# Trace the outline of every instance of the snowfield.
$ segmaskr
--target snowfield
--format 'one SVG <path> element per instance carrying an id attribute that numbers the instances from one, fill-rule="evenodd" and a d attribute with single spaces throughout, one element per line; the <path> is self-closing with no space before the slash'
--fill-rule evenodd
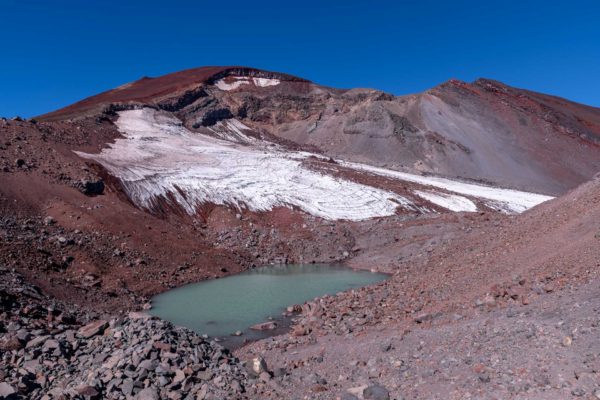
<path id="1" fill-rule="evenodd" d="M 452 194 L 443 193 L 441 192 L 437 193 L 429 191 L 423 191 L 415 190 L 414 193 L 420 197 L 443 208 L 456 212 L 477 212 L 477 207 L 474 202 L 465 197 Z"/>
<path id="2" fill-rule="evenodd" d="M 295 154 L 291 157 L 285 152 L 248 146 L 189 131 L 174 117 L 147 108 L 120 112 L 117 125 L 126 138 L 116 140 L 112 146 L 98 154 L 77 153 L 81 156 L 99 162 L 112 174 L 121 179 L 124 189 L 136 205 L 149 209 L 154 208 L 159 200 L 174 202 L 192 216 L 203 203 L 210 203 L 233 206 L 239 209 L 247 208 L 252 211 L 268 211 L 279 206 L 296 207 L 310 214 L 329 220 L 361 220 L 394 214 L 399 206 L 416 210 L 415 206 L 407 199 L 394 193 L 321 174 L 302 166 L 302 160 L 307 156 Z"/>
<path id="3" fill-rule="evenodd" d="M 520 213 L 543 202 L 553 199 L 553 197 L 545 195 L 508 189 L 475 184 L 452 180 L 440 177 L 416 175 L 388 169 L 376 167 L 364 164 L 349 162 L 338 160 L 339 163 L 350 168 L 363 171 L 377 175 L 437 188 L 442 189 L 459 194 L 469 196 L 480 199 L 489 207 L 505 213 Z"/>
<path id="4" fill-rule="evenodd" d="M 279 84 L 280 84 L 280 80 L 276 79 L 262 78 L 253 78 L 253 81 L 256 86 L 262 87 L 275 86 Z"/>
<path id="5" fill-rule="evenodd" d="M 432 212 L 425 201 L 455 212 L 473 212 L 478 210 L 473 198 L 482 201 L 490 207 L 509 213 L 523 211 L 552 197 L 473 184 L 434 177 L 419 176 L 362 164 L 339 161 L 344 167 L 426 186 L 428 190 L 413 190 L 414 199 L 405 197 L 393 192 L 329 175 L 306 167 L 302 161 L 311 156 L 323 157 L 311 153 L 287 151 L 271 143 L 258 140 L 246 134 L 251 129 L 236 119 L 221 121 L 209 129 L 215 136 L 189 131 L 177 118 L 165 112 L 145 108 L 120 112 L 116 124 L 124 136 L 98 154 L 76 153 L 80 156 L 100 163 L 113 175 L 121 180 L 124 190 L 137 206 L 151 210 L 157 208 L 162 201 L 180 207 L 193 216 L 202 204 L 211 203 L 259 212 L 268 211 L 280 206 L 297 208 L 312 215 L 330 220 L 351 220 L 356 221 L 396 214 L 398 207 L 411 211 Z"/>

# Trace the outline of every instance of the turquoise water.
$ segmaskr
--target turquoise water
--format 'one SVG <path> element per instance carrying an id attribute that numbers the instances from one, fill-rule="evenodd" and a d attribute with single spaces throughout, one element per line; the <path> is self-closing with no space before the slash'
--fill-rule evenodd
<path id="1" fill-rule="evenodd" d="M 267 335 L 246 330 L 252 325 L 266 321 L 270 317 L 279 317 L 287 306 L 304 302 L 313 298 L 375 283 L 386 279 L 386 275 L 354 270 L 345 267 L 320 264 L 300 264 L 296 265 L 270 266 L 258 268 L 228 277 L 192 284 L 163 293 L 153 298 L 151 313 L 172 323 L 190 328 L 200 334 L 207 334 L 213 337 L 226 337 L 239 330 L 245 332 L 244 337 L 251 338 Z"/>

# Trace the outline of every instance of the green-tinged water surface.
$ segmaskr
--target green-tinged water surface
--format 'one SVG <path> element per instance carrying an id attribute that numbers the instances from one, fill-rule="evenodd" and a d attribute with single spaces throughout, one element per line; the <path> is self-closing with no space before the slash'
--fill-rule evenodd
<path id="1" fill-rule="evenodd" d="M 261 267 L 228 277 L 187 285 L 153 297 L 151 313 L 172 323 L 190 328 L 200 334 L 206 334 L 210 336 L 225 337 L 239 330 L 245 332 L 245 337 L 257 338 L 258 333 L 246 330 L 252 325 L 266 321 L 270 317 L 279 317 L 288 305 L 301 303 L 326 294 L 330 294 L 375 283 L 386 279 L 387 275 L 349 269 L 344 267 L 321 264 L 299 264 Z"/>

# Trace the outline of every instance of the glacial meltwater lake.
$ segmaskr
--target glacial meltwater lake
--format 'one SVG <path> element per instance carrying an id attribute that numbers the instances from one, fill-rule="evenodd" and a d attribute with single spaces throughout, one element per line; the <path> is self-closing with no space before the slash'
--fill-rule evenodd
<path id="1" fill-rule="evenodd" d="M 288 305 L 301 304 L 316 297 L 369 285 L 387 279 L 386 275 L 367 271 L 355 270 L 339 266 L 320 264 L 296 264 L 259 267 L 233 276 L 187 285 L 155 296 L 152 300 L 152 314 L 175 324 L 189 328 L 199 333 L 232 341 L 231 334 L 237 331 L 245 332 L 238 342 L 245 338 L 256 339 L 267 336 L 273 333 L 248 330 L 250 326 L 267 321 L 270 316 L 281 324 L 281 315 Z"/>

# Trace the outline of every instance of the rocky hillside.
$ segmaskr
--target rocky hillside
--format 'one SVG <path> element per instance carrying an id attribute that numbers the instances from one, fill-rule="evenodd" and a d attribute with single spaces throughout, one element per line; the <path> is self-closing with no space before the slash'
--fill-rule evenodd
<path id="1" fill-rule="evenodd" d="M 597 398 L 600 394 L 600 349 L 596 340 L 600 327 L 598 316 L 599 246 L 600 181 L 594 180 L 559 198 L 518 216 L 461 221 L 462 233 L 451 239 L 437 237 L 438 243 L 397 265 L 393 277 L 381 284 L 315 300 L 304 305 L 302 314 L 290 334 L 249 345 L 238 352 L 243 359 L 260 353 L 271 364 L 281 365 L 290 372 L 285 385 L 263 388 L 262 397 L 283 398 L 299 394 L 313 398 L 339 398 L 454 399 L 477 398 L 544 399 Z M 368 397 L 363 391 L 374 384 L 386 388 L 381 397 Z"/>

